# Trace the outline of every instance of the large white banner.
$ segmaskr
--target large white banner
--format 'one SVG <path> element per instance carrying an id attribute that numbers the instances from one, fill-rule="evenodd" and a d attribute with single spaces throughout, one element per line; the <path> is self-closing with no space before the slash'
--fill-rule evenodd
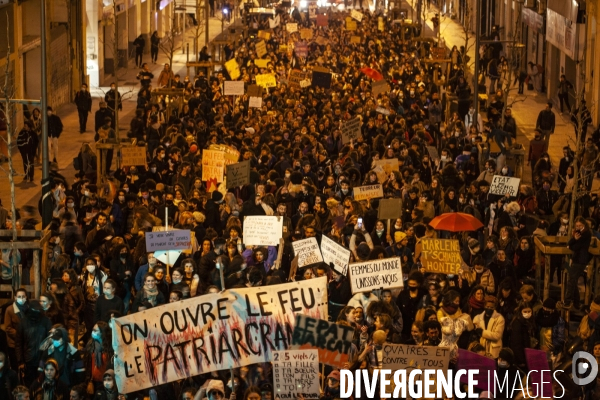
<path id="1" fill-rule="evenodd" d="M 116 381 L 120 393 L 128 393 L 209 372 L 239 367 L 251 364 L 272 361 L 274 352 L 288 349 L 292 341 L 296 313 L 319 319 L 328 319 L 327 277 L 264 287 L 234 289 L 214 294 L 210 294 L 160 306 L 113 320 L 112 332 Z"/>
<path id="2" fill-rule="evenodd" d="M 575 59 L 575 51 L 576 33 L 577 25 L 575 21 L 567 19 L 567 18 L 548 8 L 547 11 L 546 34 L 546 40 L 565 53 L 570 59 Z"/>

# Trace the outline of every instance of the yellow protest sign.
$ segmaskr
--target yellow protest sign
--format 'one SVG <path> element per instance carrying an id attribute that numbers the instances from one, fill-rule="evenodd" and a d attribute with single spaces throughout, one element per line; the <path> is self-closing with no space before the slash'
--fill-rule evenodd
<path id="1" fill-rule="evenodd" d="M 300 35 L 301 39 L 307 39 L 309 40 L 313 38 L 313 33 L 312 29 L 301 29 L 300 31 Z"/>
<path id="2" fill-rule="evenodd" d="M 225 63 L 225 67 L 228 72 L 230 76 L 231 80 L 236 80 L 241 76 L 239 66 L 236 60 L 235 59 L 231 59 Z"/>
<path id="3" fill-rule="evenodd" d="M 276 87 L 277 85 L 276 79 L 274 75 L 272 74 L 258 74 L 260 75 L 256 75 L 255 80 L 256 78 L 256 84 L 264 88 Z"/>
<path id="4" fill-rule="evenodd" d="M 146 165 L 146 155 L 147 151 L 146 146 L 142 147 L 136 146 L 125 146 L 120 149 L 121 155 L 121 166 L 139 166 Z"/>
<path id="5" fill-rule="evenodd" d="M 384 21 L 382 17 L 378 17 L 378 30 L 380 31 L 384 31 L 385 29 L 385 25 Z"/>
<path id="6" fill-rule="evenodd" d="M 361 37 L 359 36 L 351 36 L 350 43 L 359 44 L 361 43 Z"/>
<path id="7" fill-rule="evenodd" d="M 267 68 L 268 63 L 272 61 L 269 59 L 255 59 L 254 62 L 255 65 L 260 68 Z"/>
<path id="8" fill-rule="evenodd" d="M 261 58 L 265 55 L 267 54 L 267 49 L 264 40 L 262 40 L 256 44 L 256 52 L 259 58 Z"/>
<path id="9" fill-rule="evenodd" d="M 356 31 L 357 29 L 357 22 L 354 20 L 349 20 L 351 21 L 346 21 L 346 30 L 351 31 Z"/>
<path id="10" fill-rule="evenodd" d="M 202 181 L 216 180 L 216 182 L 222 182 L 223 178 L 225 161 L 225 152 L 216 150 L 210 150 L 204 149 L 202 155 Z"/>
<path id="11" fill-rule="evenodd" d="M 266 40 L 270 40 L 271 36 L 271 33 L 266 31 L 259 30 L 258 33 L 258 38 L 260 38 Z"/>
<path id="12" fill-rule="evenodd" d="M 427 272 L 449 274 L 456 274 L 461 267 L 462 257 L 461 259 L 460 248 L 458 240 L 444 239 L 435 239 L 423 238 L 421 242 L 421 246 L 420 261 Z"/>

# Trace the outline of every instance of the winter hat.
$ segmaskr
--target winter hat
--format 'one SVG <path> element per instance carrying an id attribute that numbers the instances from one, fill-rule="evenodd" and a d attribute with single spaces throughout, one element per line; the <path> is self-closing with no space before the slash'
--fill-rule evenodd
<path id="1" fill-rule="evenodd" d="M 359 258 L 364 260 L 369 258 L 370 253 L 370 249 L 368 245 L 366 243 L 362 243 L 358 246 L 357 250 L 357 254 Z"/>
<path id="2" fill-rule="evenodd" d="M 499 358 L 500 358 L 506 361 L 511 365 L 514 363 L 514 355 L 513 351 L 509 348 L 504 348 L 500 350 L 499 354 Z"/>
<path id="3" fill-rule="evenodd" d="M 215 190 L 215 191 L 212 192 L 211 199 L 216 203 L 218 203 L 222 201 L 223 199 L 223 194 L 220 192 Z"/>
<path id="4" fill-rule="evenodd" d="M 471 250 L 473 250 L 477 247 L 481 247 L 479 245 L 479 241 L 477 239 L 471 238 L 468 241 L 468 245 Z"/>
<path id="5" fill-rule="evenodd" d="M 221 380 L 213 379 L 209 382 L 206 392 L 208 394 L 212 391 L 217 391 L 224 395 L 225 391 L 223 382 Z"/>
<path id="6" fill-rule="evenodd" d="M 553 310 L 555 310 L 557 301 L 551 298 L 547 298 L 543 303 L 543 307 L 546 308 Z"/>
<path id="7" fill-rule="evenodd" d="M 397 243 L 398 243 L 405 239 L 407 236 L 404 232 L 400 231 L 396 231 L 394 236 L 396 244 Z"/>

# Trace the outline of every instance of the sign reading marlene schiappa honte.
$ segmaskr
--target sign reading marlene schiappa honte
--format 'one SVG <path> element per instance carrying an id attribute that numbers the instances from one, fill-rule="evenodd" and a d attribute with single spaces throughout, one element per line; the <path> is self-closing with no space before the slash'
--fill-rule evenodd
<path id="1" fill-rule="evenodd" d="M 459 241 L 450 239 L 435 239 L 423 238 L 421 241 L 421 251 L 420 260 L 422 265 L 427 272 L 449 274 L 456 274 L 461 266 L 462 260 L 460 250 Z"/>
<path id="2" fill-rule="evenodd" d="M 364 292 L 368 292 L 374 289 L 380 289 L 403 288 L 403 275 L 401 265 L 401 261 L 399 257 L 393 258 L 379 259 L 370 261 L 355 263 L 349 265 L 349 275 L 353 294 Z"/>

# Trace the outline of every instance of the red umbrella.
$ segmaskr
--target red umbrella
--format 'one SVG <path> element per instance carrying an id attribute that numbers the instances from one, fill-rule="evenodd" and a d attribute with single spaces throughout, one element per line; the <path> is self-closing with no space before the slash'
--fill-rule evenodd
<path id="1" fill-rule="evenodd" d="M 437 230 L 444 230 L 453 232 L 468 231 L 475 231 L 484 225 L 472 215 L 464 213 L 446 213 L 434 218 L 429 224 L 432 227 Z"/>
<path id="2" fill-rule="evenodd" d="M 379 81 L 384 79 L 383 75 L 375 69 L 367 67 L 366 67 L 359 69 L 362 73 L 376 81 Z"/>

